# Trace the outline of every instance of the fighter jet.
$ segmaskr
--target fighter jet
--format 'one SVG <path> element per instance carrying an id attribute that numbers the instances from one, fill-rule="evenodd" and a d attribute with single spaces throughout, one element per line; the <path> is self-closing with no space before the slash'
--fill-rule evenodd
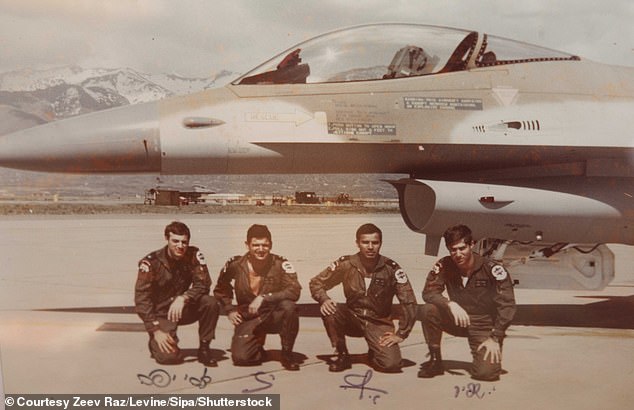
<path id="1" fill-rule="evenodd" d="M 390 181 L 398 190 L 401 215 L 409 228 L 426 235 L 425 253 L 436 254 L 445 227 L 461 222 L 469 225 L 479 239 L 482 252 L 538 274 L 547 257 L 570 276 L 571 283 L 587 288 L 601 288 L 613 278 L 614 257 L 604 243 L 634 244 L 634 68 L 607 65 L 562 52 L 473 31 L 414 24 L 375 24 L 348 28 L 321 35 L 288 49 L 223 88 L 105 111 L 35 127 L 0 137 L 0 165 L 26 170 L 93 173 L 234 174 L 271 173 L 403 173 L 403 178 Z"/>

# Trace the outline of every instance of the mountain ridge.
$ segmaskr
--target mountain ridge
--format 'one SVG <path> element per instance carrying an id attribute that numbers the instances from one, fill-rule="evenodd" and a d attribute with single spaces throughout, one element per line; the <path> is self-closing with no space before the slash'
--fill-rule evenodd
<path id="1" fill-rule="evenodd" d="M 159 100 L 170 96 L 188 94 L 224 85 L 239 75 L 223 69 L 210 78 L 191 78 L 173 74 L 155 74 L 143 73 L 132 68 L 83 68 L 76 65 L 55 67 L 44 69 L 24 69 L 0 73 L 0 106 L 4 106 L 5 110 L 0 110 L 0 135 L 39 124 L 120 106 Z"/>

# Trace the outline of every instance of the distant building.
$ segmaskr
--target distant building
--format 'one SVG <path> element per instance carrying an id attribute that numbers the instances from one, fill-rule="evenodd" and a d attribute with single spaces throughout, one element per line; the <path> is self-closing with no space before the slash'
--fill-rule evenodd
<path id="1" fill-rule="evenodd" d="M 157 187 L 146 191 L 144 204 L 149 204 L 174 206 L 187 205 L 191 203 L 205 202 L 205 200 L 202 196 L 213 191 L 205 191 L 195 188 L 191 190 L 183 191 L 177 188 L 163 187 Z"/>
<path id="2" fill-rule="evenodd" d="M 295 192 L 295 202 L 298 204 L 319 204 L 320 202 L 319 198 L 316 194 L 315 192 L 309 191 L 301 191 L 299 192 Z"/>
<path id="3" fill-rule="evenodd" d="M 183 202 L 181 198 L 180 192 L 177 190 L 162 188 L 153 188 L 147 191 L 146 191 L 144 204 L 147 204 L 175 206 L 179 206 Z"/>

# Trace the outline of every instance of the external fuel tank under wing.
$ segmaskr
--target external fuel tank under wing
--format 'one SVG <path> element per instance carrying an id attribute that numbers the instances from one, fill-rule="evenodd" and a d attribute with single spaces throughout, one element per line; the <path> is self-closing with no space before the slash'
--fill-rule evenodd
<path id="1" fill-rule="evenodd" d="M 401 173 L 409 176 L 392 183 L 398 188 L 402 215 L 409 227 L 428 236 L 427 253 L 435 253 L 445 226 L 462 221 L 472 225 L 477 236 L 513 241 L 542 241 L 554 243 L 634 243 L 634 69 L 587 61 L 573 55 L 471 31 L 412 24 L 383 24 L 360 26 L 332 32 L 297 45 L 260 66 L 225 87 L 150 103 L 116 109 L 23 130 L 0 138 L 0 165 L 24 169 L 64 172 L 155 172 L 170 174 L 331 173 Z"/>

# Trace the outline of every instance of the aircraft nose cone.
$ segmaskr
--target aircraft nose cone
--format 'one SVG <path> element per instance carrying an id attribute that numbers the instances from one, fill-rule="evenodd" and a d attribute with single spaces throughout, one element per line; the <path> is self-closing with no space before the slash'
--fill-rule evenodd
<path id="1" fill-rule="evenodd" d="M 157 102 L 153 102 L 108 110 L 59 121 L 11 133 L 0 137 L 0 166 L 26 170 L 53 172 L 153 172 L 160 171 L 161 159 L 158 106 Z"/>

